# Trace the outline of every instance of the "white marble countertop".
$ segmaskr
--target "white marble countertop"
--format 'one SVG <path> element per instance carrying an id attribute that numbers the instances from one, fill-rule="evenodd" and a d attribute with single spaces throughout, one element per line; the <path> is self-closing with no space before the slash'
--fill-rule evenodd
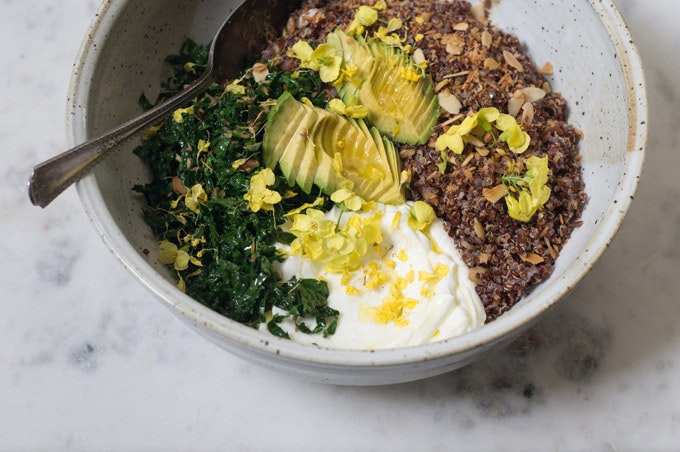
<path id="1" fill-rule="evenodd" d="M 86 29 L 98 6 L 95 0 L 5 0 L 0 3 L 0 40 L 3 44 L 0 126 L 3 161 L 0 174 L 7 184 L 0 194 L 0 255 L 6 258 L 0 277 L 0 449 L 103 449 L 126 450 L 205 449 L 295 450 L 301 448 L 348 450 L 492 449 L 591 450 L 662 450 L 680 448 L 680 182 L 680 126 L 680 2 L 676 0 L 616 0 L 638 43 L 648 78 L 651 128 L 646 166 L 636 199 L 615 242 L 584 281 L 531 332 L 510 347 L 464 369 L 424 381 L 387 387 L 357 388 L 312 384 L 257 367 L 227 354 L 186 328 L 129 275 L 107 251 L 85 214 L 72 187 L 45 211 L 30 205 L 25 184 L 32 166 L 65 148 L 64 111 L 71 66 Z"/>

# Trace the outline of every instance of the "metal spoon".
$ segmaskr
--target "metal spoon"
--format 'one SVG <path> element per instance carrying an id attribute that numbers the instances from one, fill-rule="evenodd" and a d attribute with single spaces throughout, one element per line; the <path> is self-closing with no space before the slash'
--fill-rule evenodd
<path id="1" fill-rule="evenodd" d="M 292 10 L 299 6 L 300 1 L 276 0 L 245 0 L 223 24 L 212 43 L 206 70 L 200 78 L 176 95 L 139 116 L 121 125 L 102 136 L 86 142 L 34 167 L 33 174 L 28 183 L 30 200 L 33 204 L 44 208 L 68 187 L 86 174 L 114 147 L 140 130 L 157 122 L 189 100 L 200 94 L 213 82 L 221 83 L 237 77 L 242 69 L 246 57 L 262 50 L 267 41 L 279 36 Z"/>

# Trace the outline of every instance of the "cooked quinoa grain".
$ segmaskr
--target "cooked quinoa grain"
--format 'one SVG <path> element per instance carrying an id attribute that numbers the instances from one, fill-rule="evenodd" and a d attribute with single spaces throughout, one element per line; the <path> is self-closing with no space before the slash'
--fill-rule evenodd
<path id="1" fill-rule="evenodd" d="M 488 321 L 495 319 L 522 298 L 531 288 L 551 275 L 555 260 L 574 228 L 580 224 L 580 215 L 586 200 L 577 145 L 580 133 L 566 122 L 566 100 L 558 93 L 554 93 L 544 76 L 553 73 L 553 62 L 541 62 L 538 67 L 524 54 L 517 38 L 494 27 L 479 6 L 473 7 L 466 1 L 386 1 L 387 9 L 380 12 L 381 19 L 400 18 L 405 26 L 398 33 L 427 60 L 429 74 L 439 98 L 442 114 L 430 142 L 420 146 L 400 145 L 403 168 L 411 171 L 410 198 L 429 202 L 442 219 L 470 269 L 470 278 L 477 283 L 477 290 L 484 304 Z M 531 138 L 529 149 L 519 157 L 492 147 L 491 138 L 476 148 L 469 146 L 462 155 L 449 154 L 443 175 L 437 165 L 442 162 L 441 153 L 434 146 L 435 139 L 467 115 L 485 107 L 492 107 L 514 116 Z M 269 46 L 264 58 L 276 58 L 283 69 L 295 69 L 297 61 L 286 56 L 287 50 L 300 39 L 314 43 L 322 42 L 328 33 L 351 22 L 357 7 L 376 3 L 355 0 L 339 1 L 308 0 L 290 18 L 283 37 Z M 548 183 L 552 193 L 547 203 L 527 224 L 509 217 L 503 198 L 506 192 L 501 179 L 511 165 L 520 166 L 531 156 L 548 157 L 551 174 Z"/>

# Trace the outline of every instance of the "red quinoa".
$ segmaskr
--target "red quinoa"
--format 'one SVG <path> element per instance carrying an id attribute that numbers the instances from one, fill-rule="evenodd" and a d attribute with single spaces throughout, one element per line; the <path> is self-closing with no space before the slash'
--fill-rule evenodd
<path id="1" fill-rule="evenodd" d="M 380 12 L 381 18 L 399 17 L 405 25 L 399 33 L 407 39 L 406 43 L 422 50 L 428 62 L 428 71 L 437 92 L 446 97 L 455 96 L 461 105 L 459 111 L 450 113 L 444 110 L 430 142 L 421 146 L 400 145 L 403 168 L 411 170 L 410 199 L 428 201 L 446 223 L 448 231 L 469 267 L 490 322 L 509 309 L 534 286 L 550 277 L 556 257 L 577 225 L 586 199 L 581 174 L 580 158 L 576 148 L 580 133 L 566 122 L 566 102 L 560 94 L 552 92 L 543 74 L 550 74 L 553 66 L 549 63 L 539 69 L 525 56 L 517 38 L 494 27 L 482 11 L 471 9 L 469 2 L 457 0 L 447 1 L 418 0 L 414 1 L 387 1 L 387 10 Z M 531 138 L 530 148 L 519 157 L 487 149 L 467 148 L 461 159 L 451 153 L 444 175 L 437 166 L 441 161 L 441 154 L 434 146 L 434 140 L 452 123 L 458 123 L 470 112 L 492 106 L 514 115 Z M 499 187 L 510 162 L 521 163 L 532 155 L 549 158 L 551 173 L 548 184 L 552 191 L 549 201 L 527 224 L 510 218 L 502 198 L 493 203 L 486 199 L 487 190 Z M 295 68 L 296 60 L 285 57 L 286 51 L 300 39 L 319 44 L 338 26 L 344 27 L 351 22 L 358 7 L 363 4 L 373 5 L 375 1 L 346 0 L 342 1 L 306 0 L 299 11 L 291 16 L 283 38 L 272 44 L 265 54 L 268 59 L 281 54 L 279 64 L 284 68 Z M 423 37 L 418 43 L 415 37 L 420 33 Z"/>

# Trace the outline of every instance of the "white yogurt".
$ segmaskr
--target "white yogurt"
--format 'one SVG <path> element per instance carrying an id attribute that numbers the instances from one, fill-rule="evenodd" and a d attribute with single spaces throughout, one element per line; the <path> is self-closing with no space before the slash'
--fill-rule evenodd
<path id="1" fill-rule="evenodd" d="M 294 276 L 300 278 L 323 278 L 328 282 L 329 292 L 328 305 L 340 312 L 337 330 L 334 335 L 324 338 L 320 335 L 309 335 L 296 331 L 292 321 L 286 321 L 281 325 L 295 341 L 342 349 L 382 349 L 418 345 L 446 339 L 474 330 L 484 324 L 485 314 L 481 301 L 468 277 L 468 269 L 444 228 L 442 221 L 438 219 L 430 225 L 429 236 L 408 227 L 407 220 L 410 214 L 410 205 L 395 206 L 379 204 L 377 208 L 383 212 L 381 223 L 383 242 L 378 250 L 372 250 L 364 257 L 362 268 L 352 273 L 351 280 L 346 286 L 341 283 L 342 275 L 326 272 L 323 264 L 295 255 L 288 256 L 279 268 L 284 281 Z M 400 286 L 399 299 L 410 300 L 396 320 L 383 314 L 395 312 L 385 308 L 385 301 L 394 299 L 395 288 L 390 289 L 395 283 Z M 334 207 L 325 217 L 337 221 L 340 210 Z M 375 287 L 371 283 L 371 276 L 380 278 L 385 281 Z M 361 293 L 348 294 L 347 285 L 355 289 Z M 433 277 L 437 268 L 442 277 Z M 280 249 L 285 252 L 289 249 L 281 244 Z"/>

